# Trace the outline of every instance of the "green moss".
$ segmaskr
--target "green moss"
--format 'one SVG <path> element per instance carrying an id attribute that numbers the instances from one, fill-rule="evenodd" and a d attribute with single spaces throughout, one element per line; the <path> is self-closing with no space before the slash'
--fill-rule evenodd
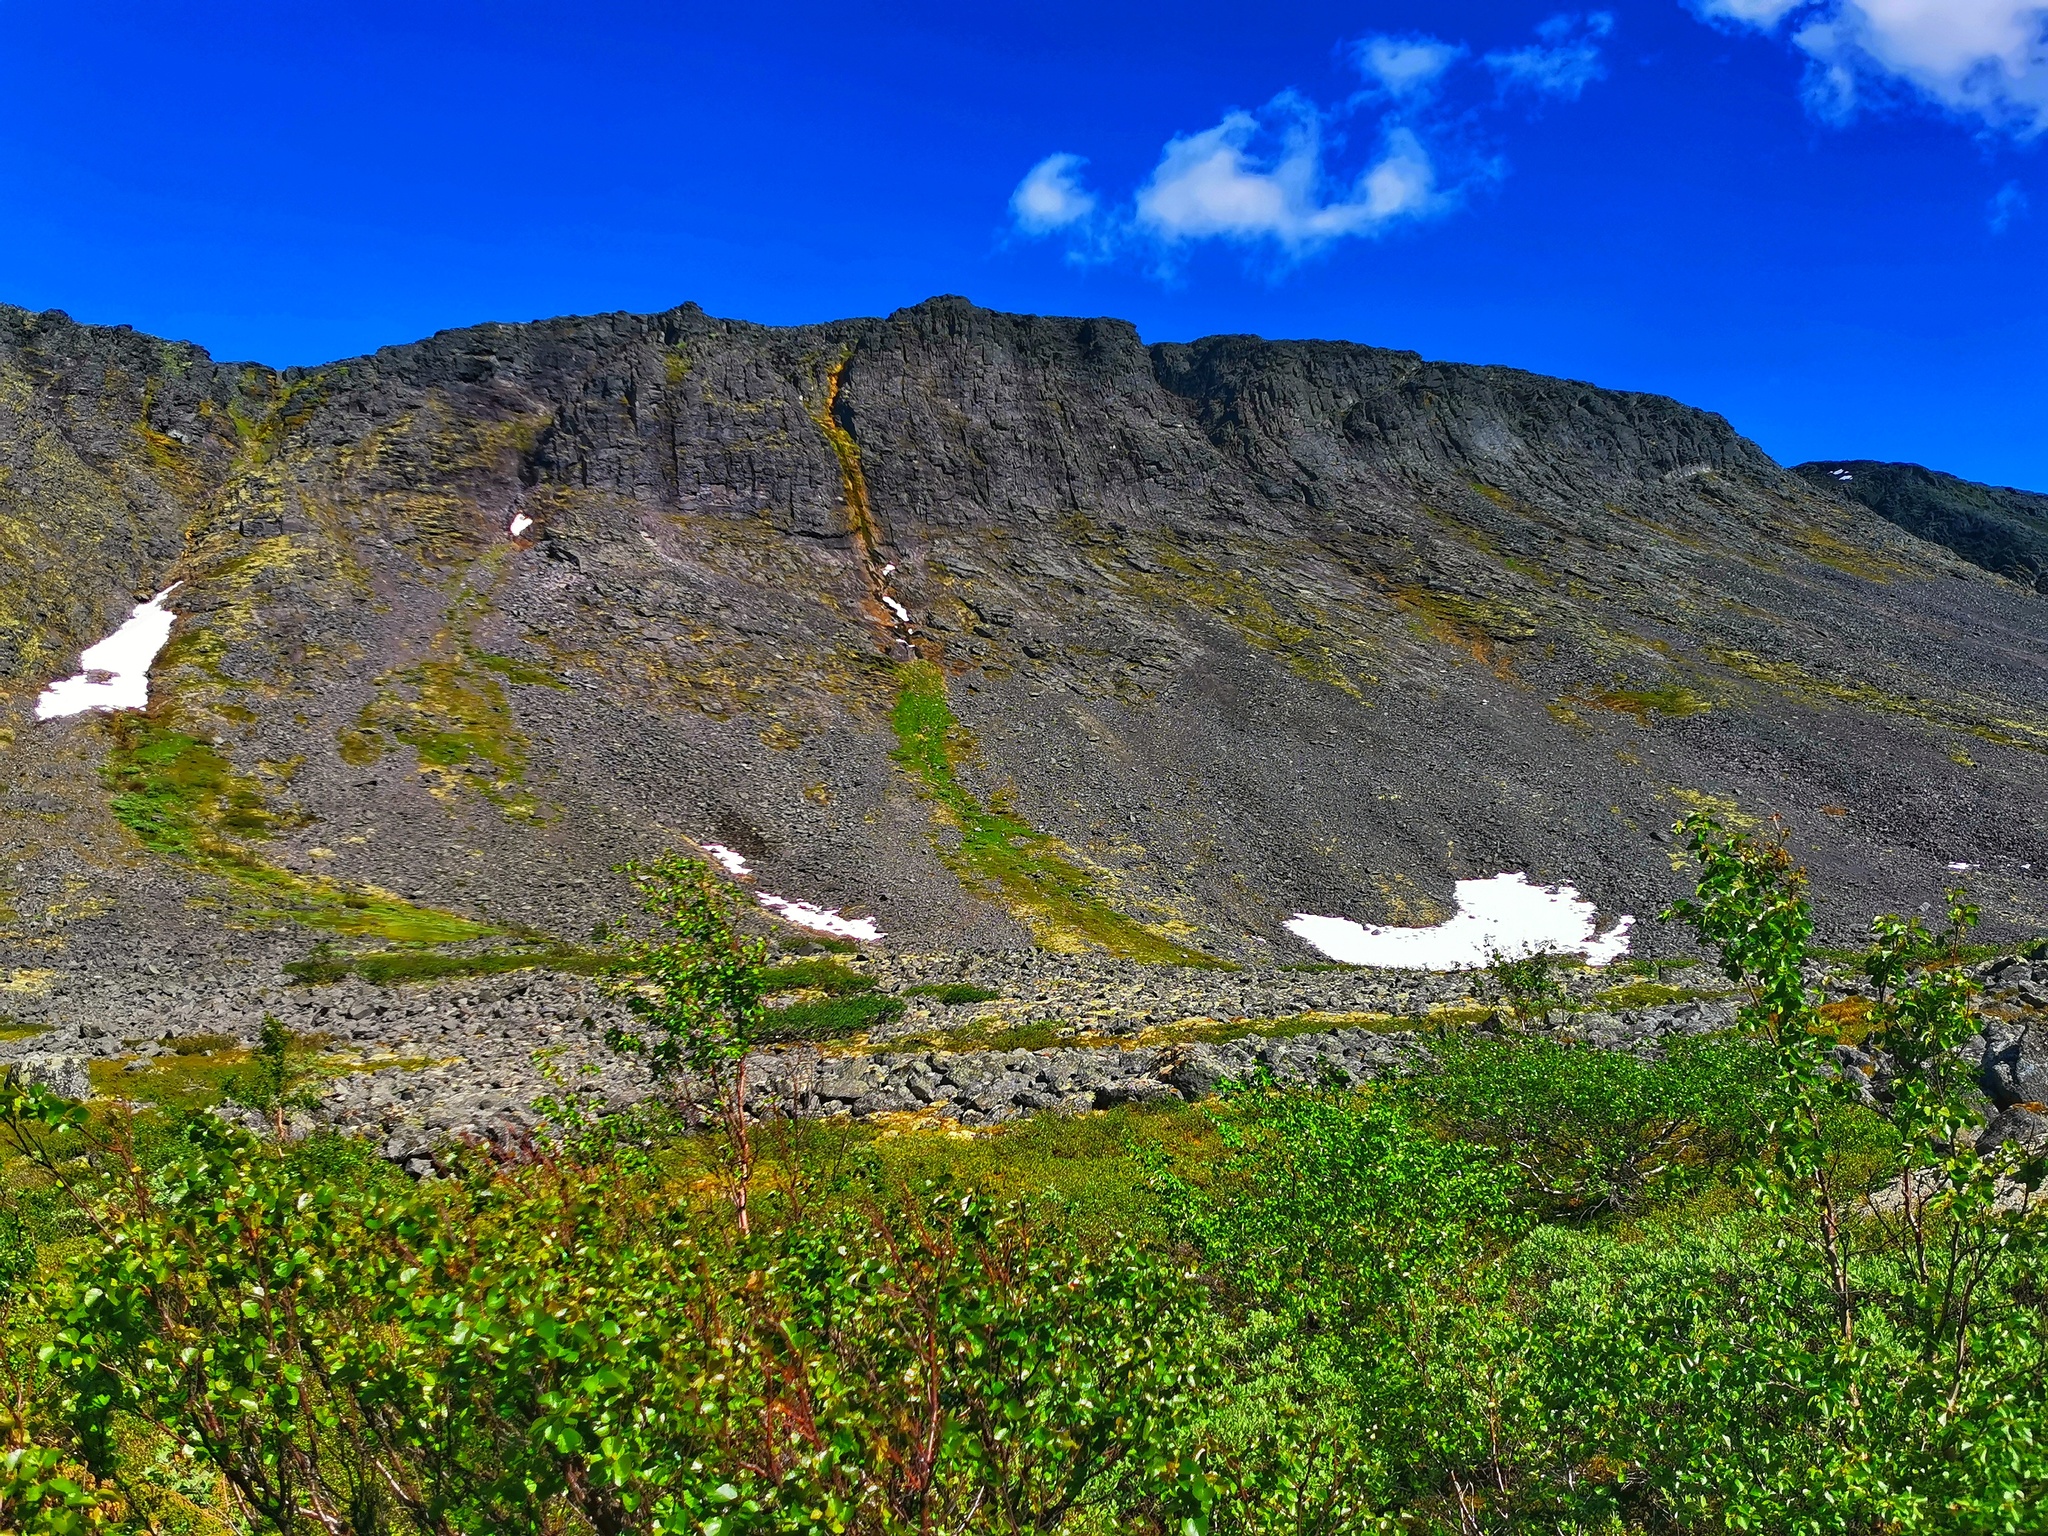
<path id="1" fill-rule="evenodd" d="M 432 792 L 445 799 L 467 789 L 482 795 L 517 820 L 539 820 L 539 806 L 520 789 L 528 758 L 528 742 L 519 728 L 500 679 L 556 685 L 556 680 L 514 661 L 462 648 L 454 656 L 431 660 L 379 676 L 377 697 L 363 709 L 354 729 L 341 733 L 340 746 L 345 760 L 361 763 L 376 760 L 392 742 L 413 747 L 420 771 L 433 781 Z"/>
<path id="2" fill-rule="evenodd" d="M 945 1006 L 957 1006 L 995 1000 L 1002 996 L 998 991 L 968 983 L 942 983 L 910 986 L 903 989 L 905 995 L 928 997 Z"/>
<path id="3" fill-rule="evenodd" d="M 956 764 L 973 752 L 972 737 L 960 727 L 949 706 L 943 675 L 935 665 L 919 662 L 902 666 L 892 721 L 898 745 L 891 755 L 934 805 L 935 817 L 959 832 L 959 846 L 939 852 L 969 890 L 1003 901 L 1032 931 L 1040 947 L 1066 954 L 1094 948 L 1141 962 L 1212 966 L 1222 963 L 1117 911 L 1095 894 L 1093 878 L 1076 864 L 1066 846 L 1003 808 L 986 806 L 957 781 Z"/>
<path id="4" fill-rule="evenodd" d="M 820 990 L 835 996 L 873 990 L 877 984 L 874 978 L 832 960 L 809 959 L 782 962 L 764 969 L 762 975 L 764 994 L 806 989 Z"/>
<path id="5" fill-rule="evenodd" d="M 527 968 L 588 975 L 603 973 L 613 963 L 609 956 L 564 945 L 541 950 L 490 951 L 471 954 L 448 954 L 425 950 L 384 950 L 352 955 L 318 955 L 284 964 L 281 969 L 298 985 L 330 984 L 354 976 L 377 986 L 502 974 Z"/>
<path id="6" fill-rule="evenodd" d="M 235 773 L 226 758 L 210 744 L 190 735 L 150 724 L 144 717 L 126 714 L 114 717 L 115 748 L 108 771 L 115 794 L 111 806 L 116 819 L 155 853 L 190 864 L 221 857 L 217 846 L 223 837 L 260 838 L 269 836 L 275 824 L 258 789 L 246 778 Z"/>
<path id="7" fill-rule="evenodd" d="M 0 1041 L 16 1041 L 33 1038 L 49 1031 L 54 1027 L 46 1024 L 27 1022 L 7 1017 L 0 1017 Z"/>
<path id="8" fill-rule="evenodd" d="M 189 1037 L 192 1049 L 155 1056 L 135 1071 L 127 1061 L 103 1060 L 87 1064 L 95 1094 L 177 1113 L 199 1111 L 222 1102 L 238 1077 L 249 1069 L 251 1053 L 226 1037 Z M 366 1062 L 356 1058 L 321 1055 L 308 1063 L 317 1078 L 328 1080 L 377 1067 L 426 1065 L 417 1059 Z M 316 1052 L 327 1043 L 323 1036 L 301 1037 Z"/>
<path id="9" fill-rule="evenodd" d="M 1590 707 L 1632 716 L 1639 725 L 1648 726 L 1656 716 L 1681 718 L 1708 712 L 1713 707 L 1708 700 L 1682 686 L 1665 685 L 1641 689 L 1610 689 L 1577 701 Z"/>
<path id="10" fill-rule="evenodd" d="M 1968 734 L 2001 745 L 2038 753 L 2048 753 L 2048 727 L 2036 722 L 2004 718 L 1991 703 L 1951 690 L 1919 697 L 1898 694 L 1859 680 L 1837 680 L 1820 677 L 1789 660 L 1769 660 L 1754 653 L 1716 648 L 1708 653 L 1714 662 L 1753 681 L 1787 693 L 1817 701 L 1838 702 L 1873 711 L 1900 715 Z"/>
<path id="11" fill-rule="evenodd" d="M 255 785 L 209 743 L 136 714 L 123 713 L 110 724 L 113 742 L 106 769 L 114 816 L 146 849 L 195 871 L 224 880 L 258 903 L 258 913 L 347 934 L 373 935 L 392 942 L 452 943 L 500 934 L 506 930 L 414 904 L 373 887 L 350 887 L 327 879 L 300 875 L 265 862 L 247 843 L 268 837 L 278 824 Z"/>
<path id="12" fill-rule="evenodd" d="M 941 1029 L 898 1038 L 878 1045 L 876 1050 L 893 1051 L 942 1050 L 946 1052 L 1036 1050 L 1075 1043 L 1082 1033 L 1071 1022 L 1055 1019 L 1012 1024 L 992 1016 L 974 1020 L 967 1027 Z"/>
<path id="13" fill-rule="evenodd" d="M 1280 660 L 1296 675 L 1338 689 L 1362 704 L 1370 703 L 1359 682 L 1347 670 L 1340 649 L 1363 650 L 1356 641 L 1345 646 L 1321 616 L 1307 612 L 1285 610 L 1245 571 L 1227 570 L 1164 541 L 1153 549 L 1157 559 L 1171 574 L 1163 577 L 1140 574 L 1122 576 L 1123 583 L 1139 596 L 1167 608 L 1195 608 L 1225 623 L 1251 646 Z"/>
<path id="14" fill-rule="evenodd" d="M 237 1047 L 218 1051 L 210 1057 L 200 1053 L 168 1055 L 156 1058 L 140 1071 L 130 1071 L 125 1062 L 96 1060 L 87 1064 L 90 1078 L 96 1095 L 151 1105 L 171 1111 L 196 1111 L 220 1103 L 236 1075 L 248 1066 L 249 1053 Z"/>
<path id="15" fill-rule="evenodd" d="M 565 689 L 570 686 L 566 681 L 552 673 L 518 659 L 479 650 L 473 650 L 468 653 L 478 665 L 503 677 L 509 682 L 520 685 Z"/>
<path id="16" fill-rule="evenodd" d="M 1504 676 L 1512 669 L 1508 658 L 1498 648 L 1499 643 L 1533 639 L 1539 632 L 1528 614 L 1499 599 L 1483 599 L 1417 585 L 1391 587 L 1390 594 L 1397 606 L 1412 617 L 1425 634 L 1440 643 L 1463 651 Z"/>
<path id="17" fill-rule="evenodd" d="M 905 1006 L 900 999 L 870 990 L 770 1009 L 756 1039 L 764 1043 L 811 1042 L 845 1038 L 880 1026 L 901 1015 Z"/>

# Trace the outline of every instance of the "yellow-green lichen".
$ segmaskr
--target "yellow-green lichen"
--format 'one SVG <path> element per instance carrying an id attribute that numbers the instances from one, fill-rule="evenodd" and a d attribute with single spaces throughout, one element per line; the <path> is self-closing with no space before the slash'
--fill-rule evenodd
<path id="1" fill-rule="evenodd" d="M 1360 641 L 1343 639 L 1324 617 L 1297 600 L 1283 605 L 1248 570 L 1230 569 L 1162 541 L 1152 553 L 1169 574 L 1121 573 L 1121 584 L 1137 596 L 1163 607 L 1188 607 L 1222 621 L 1253 648 L 1277 658 L 1294 674 L 1342 691 L 1360 703 L 1369 703 L 1360 682 L 1373 680 L 1362 670 L 1354 677 L 1355 658 L 1363 660 L 1368 648 Z"/>
<path id="2" fill-rule="evenodd" d="M 385 673 L 377 679 L 377 695 L 361 712 L 354 729 L 342 732 L 338 743 L 345 759 L 362 764 L 379 758 L 390 742 L 413 747 L 420 772 L 431 781 L 431 792 L 446 800 L 467 787 L 518 820 L 533 820 L 539 817 L 539 805 L 520 788 L 528 757 L 528 741 L 519 729 L 497 669 L 481 664 L 474 653 L 464 647 L 456 653 Z"/>
<path id="3" fill-rule="evenodd" d="M 2048 725 L 2015 719 L 1990 702 L 1950 689 L 1916 696 L 1897 693 L 1860 680 L 1832 679 L 1817 675 L 1791 660 L 1770 660 L 1750 652 L 1716 648 L 1708 652 L 1713 662 L 1754 682 L 1812 701 L 1841 703 L 1868 710 L 1899 715 L 1975 736 L 1982 740 L 2037 753 L 2048 753 Z"/>

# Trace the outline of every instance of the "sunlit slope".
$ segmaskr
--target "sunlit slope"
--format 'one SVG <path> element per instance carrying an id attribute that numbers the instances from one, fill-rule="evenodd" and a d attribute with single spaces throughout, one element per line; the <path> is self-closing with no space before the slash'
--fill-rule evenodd
<path id="1" fill-rule="evenodd" d="M 2038 599 L 1772 463 L 1718 418 L 1662 399 L 1349 345 L 1228 339 L 1147 348 L 1124 322 L 1003 316 L 944 298 L 883 319 L 777 331 L 679 311 L 473 328 L 312 371 L 216 365 L 191 347 L 0 311 L 0 647 L 10 789 L 0 809 L 6 967 L 269 964 L 321 944 L 578 941 L 625 900 L 610 867 L 636 852 L 710 840 L 743 856 L 767 892 L 871 921 L 896 943 L 922 948 L 1032 944 L 1166 961 L 1305 956 L 1284 925 L 1295 912 L 1417 925 L 1450 917 L 1454 882 L 1518 870 L 1645 921 L 1677 886 L 1663 830 L 1688 807 L 1782 815 L 1848 911 L 1927 900 L 1960 862 L 1999 921 L 2038 924 L 2048 691 Z M 144 599 L 176 582 L 174 631 L 151 672 L 148 710 L 35 721 L 35 699 Z"/>

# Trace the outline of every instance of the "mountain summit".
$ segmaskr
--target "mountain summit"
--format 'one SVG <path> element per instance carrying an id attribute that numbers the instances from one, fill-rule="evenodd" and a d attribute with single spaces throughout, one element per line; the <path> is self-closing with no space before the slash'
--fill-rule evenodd
<path id="1" fill-rule="evenodd" d="M 1146 346 L 1127 322 L 1003 315 L 941 297 L 884 318 L 775 329 L 680 310 L 473 327 L 313 370 L 216 363 L 194 346 L 0 309 L 0 675 L 9 784 L 0 819 L 0 969 L 274 966 L 316 946 L 583 937 L 626 902 L 617 862 L 692 842 L 746 875 L 771 910 L 916 950 L 1039 947 L 1165 961 L 1308 959 L 1294 913 L 1420 926 L 1450 917 L 1455 883 L 1514 873 L 1575 889 L 1655 946 L 1654 912 L 1682 886 L 1665 829 L 1695 806 L 1738 819 L 1779 815 L 1842 913 L 1929 901 L 1961 868 L 1999 927 L 2041 925 L 2048 664 L 2039 598 L 1864 504 L 1861 480 L 1783 470 L 1718 417 L 1665 399 L 1355 345 L 1230 337 Z M 165 592 L 173 626 L 147 673 L 147 709 L 36 715 L 53 682 L 110 683 L 80 656 Z"/>

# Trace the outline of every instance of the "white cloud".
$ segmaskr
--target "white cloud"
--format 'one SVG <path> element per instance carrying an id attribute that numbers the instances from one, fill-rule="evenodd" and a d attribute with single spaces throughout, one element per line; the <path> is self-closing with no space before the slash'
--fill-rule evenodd
<path id="1" fill-rule="evenodd" d="M 1987 222 L 1993 234 L 2003 234 L 2019 219 L 2025 217 L 2030 208 L 2030 199 L 2017 182 L 2008 182 L 1988 201 Z"/>
<path id="2" fill-rule="evenodd" d="M 1700 0 L 1702 14 L 1771 30 L 1790 16 L 1797 22 L 1791 41 L 1810 59 L 1806 95 L 1815 112 L 1841 121 L 1901 86 L 1956 114 L 2028 138 L 2048 129 L 2048 0 L 1740 0 Z"/>
<path id="3" fill-rule="evenodd" d="M 1269 239 L 1296 253 L 1343 237 L 1372 234 L 1397 220 L 1424 217 L 1447 206 L 1449 199 L 1437 191 L 1435 166 L 1417 134 L 1400 125 L 1387 130 L 1380 158 L 1348 185 L 1331 187 L 1324 166 L 1320 113 L 1298 96 L 1284 95 L 1268 108 L 1278 125 L 1270 130 L 1251 112 L 1231 112 L 1216 127 L 1170 140 L 1153 174 L 1136 194 L 1138 227 L 1169 244 L 1209 237 L 1252 243 Z"/>
<path id="4" fill-rule="evenodd" d="M 1788 14 L 1808 4 L 1812 0 L 1696 0 L 1695 8 L 1702 17 L 1731 20 L 1767 28 L 1773 27 Z"/>
<path id="5" fill-rule="evenodd" d="M 1588 15 L 1564 14 L 1549 19 L 1536 28 L 1539 42 L 1524 48 L 1486 53 L 1482 61 L 1494 72 L 1503 90 L 1520 89 L 1543 95 L 1577 100 L 1587 85 L 1606 77 L 1598 42 L 1613 31 L 1613 16 L 1605 11 Z"/>
<path id="6" fill-rule="evenodd" d="M 1012 194 L 1010 205 L 1017 226 L 1028 234 L 1043 235 L 1074 226 L 1088 219 L 1096 210 L 1098 199 L 1081 184 L 1077 173 L 1087 162 L 1080 156 L 1065 152 L 1051 154 L 1030 169 Z"/>
<path id="7" fill-rule="evenodd" d="M 1181 252 L 1193 242 L 1221 241 L 1281 255 L 1283 266 L 1347 239 L 1374 237 L 1398 226 L 1442 217 L 1461 206 L 1472 189 L 1503 174 L 1503 163 L 1481 140 L 1482 112 L 1501 110 L 1513 94 L 1574 98 L 1604 74 L 1600 43 L 1614 28 L 1609 13 L 1562 13 L 1539 26 L 1531 47 L 1487 55 L 1473 66 L 1466 45 L 1423 34 L 1376 34 L 1348 43 L 1345 52 L 1361 73 L 1363 88 L 1326 107 L 1290 89 L 1256 111 L 1233 109 L 1211 127 L 1170 137 L 1151 172 L 1127 199 L 1100 198 L 1082 180 L 1082 157 L 1067 152 L 1046 156 L 1025 175 L 1010 197 L 1011 227 L 1024 237 L 1054 237 L 1069 261 L 1084 265 L 1138 255 L 1162 277 L 1177 271 Z"/>
<path id="8" fill-rule="evenodd" d="M 1418 97 L 1432 92 L 1447 71 L 1465 53 L 1463 48 L 1431 37 L 1378 35 L 1361 40 L 1354 48 L 1358 68 L 1377 87 L 1396 99 Z"/>

